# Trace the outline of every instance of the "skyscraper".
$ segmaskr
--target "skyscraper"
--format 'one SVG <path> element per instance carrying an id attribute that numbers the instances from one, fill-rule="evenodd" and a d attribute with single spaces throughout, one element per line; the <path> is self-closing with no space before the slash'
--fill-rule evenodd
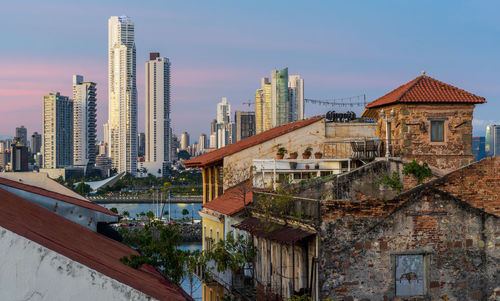
<path id="1" fill-rule="evenodd" d="M 217 123 L 223 123 L 230 122 L 231 108 L 230 104 L 227 102 L 227 98 L 225 97 L 223 97 L 221 102 L 217 104 Z"/>
<path id="2" fill-rule="evenodd" d="M 199 138 L 198 145 L 198 152 L 200 153 L 204 153 L 206 148 L 208 147 L 207 142 L 207 135 L 203 133 L 202 133 Z"/>
<path id="3" fill-rule="evenodd" d="M 160 53 L 150 53 L 150 59 L 146 64 L 145 68 L 146 76 L 146 90 L 145 135 L 146 139 L 145 156 L 146 162 L 150 164 L 154 164 L 156 169 L 162 168 L 163 170 L 167 163 L 172 161 L 170 149 L 172 144 L 170 130 L 170 67 L 171 65 L 169 59 L 165 57 L 160 57 Z"/>
<path id="4" fill-rule="evenodd" d="M 17 137 L 16 137 L 12 145 L 11 156 L 10 163 L 11 161 L 11 170 L 15 172 L 19 172 L 28 171 L 28 147 L 24 144 L 21 142 L 21 138 Z"/>
<path id="5" fill-rule="evenodd" d="M 180 150 L 186 150 L 190 144 L 190 138 L 188 133 L 187 132 L 183 132 L 181 135 L 180 146 Z"/>
<path id="6" fill-rule="evenodd" d="M 61 168 L 73 165 L 73 101 L 66 96 L 62 96 L 59 92 L 46 94 L 43 99 L 43 142 L 42 151 L 44 168 Z"/>
<path id="7" fill-rule="evenodd" d="M 20 127 L 16 127 L 15 133 L 15 137 L 17 137 L 19 138 L 18 142 L 25 146 L 28 146 L 27 139 L 27 130 L 22 124 Z"/>
<path id="8" fill-rule="evenodd" d="M 304 80 L 298 75 L 288 75 L 288 67 L 280 71 L 274 70 L 271 71 L 271 79 L 266 77 L 261 79 L 261 88 L 256 90 L 255 97 L 255 114 L 256 132 L 257 134 L 277 126 L 283 125 L 304 118 Z"/>
<path id="9" fill-rule="evenodd" d="M 95 165 L 96 149 L 95 145 L 96 141 L 96 83 L 92 82 L 84 82 L 83 76 L 79 75 L 73 75 L 73 159 L 73 165 L 86 168 L 89 165 Z"/>
<path id="10" fill-rule="evenodd" d="M 135 175 L 137 164 L 137 100 L 136 77 L 136 49 L 134 39 L 134 25 L 131 19 L 126 16 L 112 16 L 108 21 L 108 63 L 109 109 L 109 120 L 108 118 L 110 157 L 112 158 L 112 166 L 120 172 L 127 172 Z"/>
<path id="11" fill-rule="evenodd" d="M 146 139 L 145 133 L 138 133 L 138 157 L 142 157 L 145 155 L 146 143 L 145 139 Z"/>
<path id="12" fill-rule="evenodd" d="M 236 141 L 239 141 L 246 138 L 254 135 L 255 133 L 255 113 L 253 112 L 236 111 L 235 114 L 235 119 L 234 117 L 236 128 Z"/>
<path id="13" fill-rule="evenodd" d="M 488 125 L 486 128 L 485 146 L 486 156 L 496 156 L 500 155 L 500 125 Z"/>
<path id="14" fill-rule="evenodd" d="M 31 137 L 30 146 L 32 155 L 37 153 L 40 152 L 42 144 L 42 137 L 39 133 L 35 132 L 34 132 Z"/>
<path id="15" fill-rule="evenodd" d="M 235 131 L 234 124 L 231 123 L 231 105 L 227 102 L 227 98 L 223 97 L 220 103 L 217 104 L 217 116 L 216 133 L 215 131 L 216 137 L 216 148 L 220 148 L 232 143 L 235 139 L 234 135 Z"/>
<path id="16" fill-rule="evenodd" d="M 486 157 L 485 148 L 485 137 L 472 137 L 472 152 L 474 156 L 474 161 L 478 161 Z"/>

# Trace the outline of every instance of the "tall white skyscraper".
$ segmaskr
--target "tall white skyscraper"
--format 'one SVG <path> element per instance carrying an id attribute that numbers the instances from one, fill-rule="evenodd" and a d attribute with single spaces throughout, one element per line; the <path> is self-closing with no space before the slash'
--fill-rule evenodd
<path id="1" fill-rule="evenodd" d="M 187 132 L 183 132 L 181 135 L 180 148 L 180 150 L 186 150 L 190 144 L 190 137 L 188 133 Z"/>
<path id="2" fill-rule="evenodd" d="M 150 165 L 149 170 L 158 170 L 160 167 L 163 171 L 167 162 L 171 162 L 171 154 L 170 117 L 170 63 L 168 58 L 160 57 L 159 53 L 150 53 L 150 60 L 146 63 L 145 70 L 146 78 L 145 82 L 146 86 L 145 127 L 145 152 L 146 168 Z"/>
<path id="3" fill-rule="evenodd" d="M 304 119 L 304 80 L 298 75 L 289 75 L 289 80 L 288 84 L 289 90 L 289 97 L 291 109 L 289 119 L 290 117 L 290 122 Z"/>
<path id="4" fill-rule="evenodd" d="M 108 119 L 110 156 L 112 160 L 112 167 L 117 169 L 120 172 L 127 172 L 135 175 L 137 168 L 137 100 L 136 77 L 136 51 L 134 39 L 134 25 L 131 19 L 126 16 L 112 16 L 108 21 L 108 74 L 109 96 L 109 117 Z"/>
<path id="5" fill-rule="evenodd" d="M 96 135 L 96 84 L 93 82 L 84 82 L 83 76 L 79 75 L 73 75 L 73 165 L 80 166 L 85 168 L 89 165 L 95 165 L 96 149 L 95 145 Z"/>
<path id="6" fill-rule="evenodd" d="M 234 124 L 231 123 L 231 105 L 227 102 L 227 98 L 223 97 L 221 102 L 217 104 L 217 112 L 216 137 L 216 148 L 220 148 L 232 143 L 233 141 Z"/>
<path id="7" fill-rule="evenodd" d="M 230 122 L 231 111 L 231 107 L 229 103 L 227 102 L 227 98 L 223 97 L 221 102 L 217 104 L 217 123 L 223 123 Z"/>

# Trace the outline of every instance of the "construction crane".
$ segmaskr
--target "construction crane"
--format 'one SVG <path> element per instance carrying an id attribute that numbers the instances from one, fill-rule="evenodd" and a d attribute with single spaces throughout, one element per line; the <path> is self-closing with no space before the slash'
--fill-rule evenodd
<path id="1" fill-rule="evenodd" d="M 251 105 L 255 103 L 250 100 L 246 101 L 248 102 L 244 102 L 241 104 L 246 105 L 244 104 L 248 105 L 249 109 Z"/>

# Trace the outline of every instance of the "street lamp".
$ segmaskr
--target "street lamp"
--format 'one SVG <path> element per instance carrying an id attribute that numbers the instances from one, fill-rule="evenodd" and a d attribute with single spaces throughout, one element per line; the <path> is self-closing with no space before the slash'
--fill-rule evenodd
<path id="1" fill-rule="evenodd" d="M 383 108 L 380 112 L 380 117 L 385 121 L 386 125 L 386 152 L 385 156 L 387 160 L 390 156 L 390 152 L 389 147 L 390 146 L 389 139 L 390 132 L 389 129 L 389 123 L 393 122 L 392 121 L 392 119 L 395 115 L 395 113 L 394 109 L 391 109 L 390 114 L 391 119 L 386 114 L 384 109 Z"/>

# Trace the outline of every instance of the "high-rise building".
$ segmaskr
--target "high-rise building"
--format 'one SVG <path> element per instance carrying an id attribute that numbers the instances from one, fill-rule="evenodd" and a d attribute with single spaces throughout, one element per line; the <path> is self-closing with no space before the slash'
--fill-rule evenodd
<path id="1" fill-rule="evenodd" d="M 289 89 L 289 97 L 291 110 L 290 111 L 290 122 L 304 119 L 305 114 L 304 113 L 304 80 L 298 75 L 289 75 L 288 87 Z"/>
<path id="2" fill-rule="evenodd" d="M 474 161 L 478 161 L 486 157 L 485 146 L 485 137 L 472 137 L 472 152 L 475 157 L 474 156 Z"/>
<path id="3" fill-rule="evenodd" d="M 108 120 L 109 134 L 109 140 L 110 156 L 112 160 L 112 166 L 119 172 L 127 172 L 135 175 L 137 164 L 137 100 L 136 77 L 136 49 L 134 39 L 134 25 L 131 19 L 126 16 L 111 16 L 108 22 L 108 75 L 109 97 L 109 116 Z"/>
<path id="4" fill-rule="evenodd" d="M 31 137 L 30 143 L 31 153 L 34 154 L 35 154 L 41 151 L 42 141 L 42 135 L 36 132 L 34 132 Z"/>
<path id="5" fill-rule="evenodd" d="M 110 142 L 109 135 L 109 127 L 108 123 L 104 123 L 106 124 L 103 124 L 103 141 L 109 145 L 109 140 Z"/>
<path id="6" fill-rule="evenodd" d="M 204 153 L 206 148 L 208 147 L 207 135 L 206 134 L 202 133 L 199 138 L 198 145 L 198 149 L 199 153 Z"/>
<path id="7" fill-rule="evenodd" d="M 239 141 L 246 138 L 254 135 L 255 133 L 255 113 L 253 112 L 246 112 L 237 110 L 235 113 L 235 117 L 234 119 L 236 127 L 236 141 Z"/>
<path id="8" fill-rule="evenodd" d="M 138 157 L 142 157 L 145 155 L 146 143 L 145 139 L 146 139 L 145 133 L 138 133 Z"/>
<path id="9" fill-rule="evenodd" d="M 257 134 L 277 126 L 283 125 L 304 118 L 304 80 L 298 75 L 288 75 L 288 67 L 280 71 L 276 70 L 271 70 L 271 79 L 266 77 L 261 79 L 261 88 L 256 90 L 255 97 L 255 114 L 256 132 Z"/>
<path id="10" fill-rule="evenodd" d="M 235 128 L 231 121 L 231 105 L 227 102 L 227 98 L 223 97 L 221 102 L 217 104 L 217 120 L 215 132 L 216 138 L 216 143 L 215 147 L 220 148 L 230 144 L 235 141 L 234 132 L 235 134 Z"/>
<path id="11" fill-rule="evenodd" d="M 15 133 L 15 137 L 17 137 L 19 138 L 18 142 L 25 146 L 28 146 L 27 135 L 27 130 L 22 124 L 20 127 L 16 127 Z"/>
<path id="12" fill-rule="evenodd" d="M 150 53 L 150 58 L 145 67 L 146 77 L 145 84 L 146 82 L 145 131 L 146 142 L 145 151 L 145 155 L 146 165 L 154 165 L 155 170 L 161 169 L 165 170 L 166 164 L 172 161 L 171 152 L 171 148 L 172 142 L 170 126 L 170 97 L 171 93 L 170 74 L 170 62 L 168 58 L 160 56 L 159 52 Z"/>
<path id="13" fill-rule="evenodd" d="M 96 151 L 96 83 L 92 82 L 85 82 L 83 76 L 79 75 L 73 75 L 73 159 L 73 165 L 86 168 L 89 164 L 91 166 L 95 165 Z"/>
<path id="14" fill-rule="evenodd" d="M 500 125 L 488 125 L 486 128 L 485 146 L 486 156 L 496 156 L 500 155 Z"/>
<path id="15" fill-rule="evenodd" d="M 59 92 L 46 94 L 43 98 L 43 144 L 42 148 L 43 164 L 43 168 L 60 168 L 73 165 L 73 101 L 66 96 L 62 96 Z"/>
<path id="16" fill-rule="evenodd" d="M 28 159 L 29 155 L 28 152 L 28 148 L 21 140 L 21 138 L 15 137 L 13 144 L 12 142 L 11 159 L 10 158 L 11 166 L 11 170 L 14 172 L 19 172 L 28 171 Z"/>
<path id="17" fill-rule="evenodd" d="M 227 102 L 227 98 L 226 97 L 222 97 L 222 101 L 221 102 L 217 104 L 217 123 L 225 123 L 230 122 L 231 108 L 230 104 Z"/>
<path id="18" fill-rule="evenodd" d="M 0 168 L 2 171 L 6 169 L 10 162 L 11 158 L 11 152 L 7 150 L 3 150 L 5 151 L 0 152 Z"/>
<path id="19" fill-rule="evenodd" d="M 180 143 L 178 137 L 171 132 L 172 141 L 171 152 L 171 156 L 172 160 L 176 160 L 177 158 L 177 153 L 180 148 Z"/>
<path id="20" fill-rule="evenodd" d="M 187 148 L 190 144 L 190 137 L 188 133 L 187 132 L 183 132 L 181 135 L 180 146 L 180 150 L 186 150 Z"/>

